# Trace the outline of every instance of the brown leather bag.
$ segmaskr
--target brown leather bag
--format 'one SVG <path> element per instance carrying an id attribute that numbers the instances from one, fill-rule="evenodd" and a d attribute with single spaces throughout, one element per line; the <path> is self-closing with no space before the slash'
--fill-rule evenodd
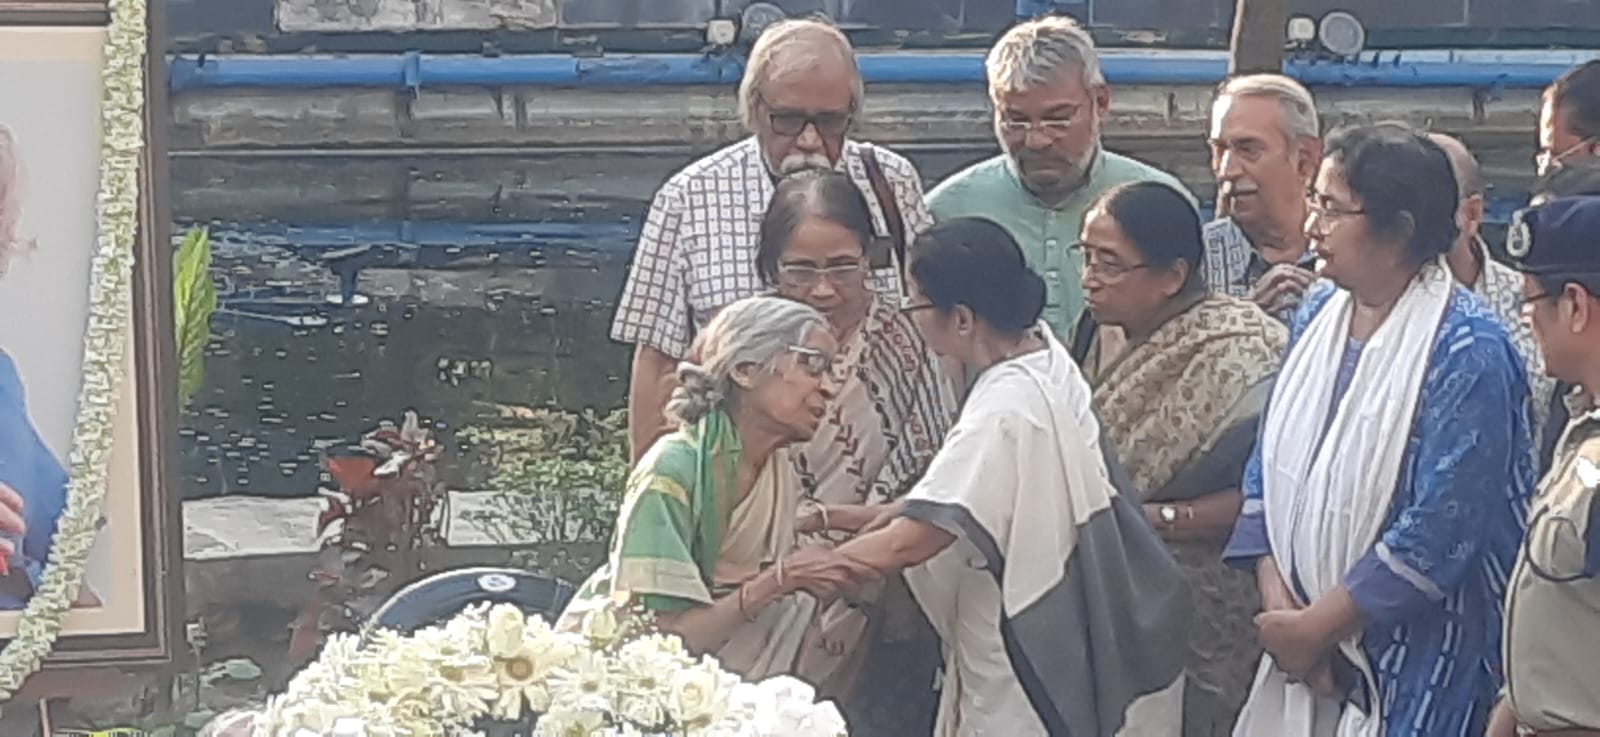
<path id="1" fill-rule="evenodd" d="M 874 248 L 871 257 L 873 268 L 895 268 L 902 271 L 905 267 L 907 241 L 903 216 L 890 184 L 875 153 L 877 147 L 867 144 L 863 148 L 862 161 L 875 198 L 878 202 L 887 226 L 888 248 Z"/>

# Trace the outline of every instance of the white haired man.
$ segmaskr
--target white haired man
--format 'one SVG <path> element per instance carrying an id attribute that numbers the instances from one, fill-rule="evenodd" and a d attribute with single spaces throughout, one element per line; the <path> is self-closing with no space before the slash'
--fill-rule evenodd
<path id="1" fill-rule="evenodd" d="M 1254 74 L 1231 78 L 1219 86 L 1212 109 L 1209 143 L 1213 172 L 1217 181 L 1217 218 L 1204 227 L 1205 276 L 1212 292 L 1251 300 L 1285 323 L 1298 306 L 1305 291 L 1315 279 L 1314 255 L 1304 231 L 1307 214 L 1306 193 L 1317 172 L 1323 154 L 1318 115 L 1311 93 L 1295 80 L 1279 74 Z"/>
<path id="2" fill-rule="evenodd" d="M 1014 25 L 998 42 L 987 56 L 986 65 L 996 135 L 1004 153 L 952 175 L 929 194 L 929 207 L 938 219 L 973 216 L 990 219 L 1005 227 L 1018 242 L 1032 266 L 1047 279 L 1047 302 L 1044 318 L 1065 341 L 1085 309 L 1080 280 L 1082 254 L 1070 246 L 1079 242 L 1084 211 L 1104 192 L 1122 183 L 1149 180 L 1164 182 L 1186 192 L 1176 178 L 1139 161 L 1103 150 L 1100 131 L 1109 111 L 1110 90 L 1101 71 L 1097 51 L 1089 34 L 1068 17 L 1046 17 Z"/>
<path id="3" fill-rule="evenodd" d="M 662 413 L 675 368 L 687 355 L 697 331 L 724 305 L 763 291 L 755 263 L 759 226 L 779 176 L 805 169 L 839 169 L 848 173 L 866 195 L 881 233 L 909 237 L 930 225 L 919 176 L 912 163 L 888 150 L 846 138 L 862 106 L 863 84 L 852 48 L 838 28 L 815 20 L 788 20 L 766 29 L 753 48 L 739 88 L 740 117 L 752 136 L 693 162 L 667 180 L 656 194 L 648 213 L 611 329 L 612 339 L 635 345 L 629 391 L 630 439 L 635 459 L 668 429 Z M 899 289 L 892 268 L 878 272 L 880 288 Z"/>

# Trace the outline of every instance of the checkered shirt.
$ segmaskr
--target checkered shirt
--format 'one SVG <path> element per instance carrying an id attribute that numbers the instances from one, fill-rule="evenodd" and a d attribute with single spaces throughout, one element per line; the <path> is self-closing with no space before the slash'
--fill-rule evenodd
<path id="1" fill-rule="evenodd" d="M 718 310 L 732 302 L 765 291 L 754 262 L 762 218 L 775 188 L 753 136 L 696 160 L 667 180 L 657 192 L 647 215 L 611 328 L 611 338 L 620 342 L 646 345 L 679 359 L 686 357 L 695 335 Z M 875 154 L 893 191 L 909 238 L 933 224 L 924 201 L 919 174 L 908 160 L 884 148 L 875 146 Z M 880 234 L 886 232 L 884 215 L 870 184 L 861 156 L 870 144 L 847 140 L 841 164 L 866 196 Z M 898 278 L 891 270 L 875 274 L 875 288 L 899 291 Z"/>

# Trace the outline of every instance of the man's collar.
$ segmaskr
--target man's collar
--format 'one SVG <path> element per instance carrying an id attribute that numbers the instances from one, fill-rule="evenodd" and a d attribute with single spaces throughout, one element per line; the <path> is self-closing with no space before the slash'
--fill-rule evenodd
<path id="1" fill-rule="evenodd" d="M 1273 264 L 1267 261 L 1262 254 L 1259 247 L 1240 223 L 1230 215 L 1228 219 L 1234 226 L 1249 247 L 1249 258 L 1251 267 L 1261 266 L 1263 270 L 1270 269 Z M 1309 243 L 1294 265 L 1310 269 L 1315 263 L 1317 255 Z"/>

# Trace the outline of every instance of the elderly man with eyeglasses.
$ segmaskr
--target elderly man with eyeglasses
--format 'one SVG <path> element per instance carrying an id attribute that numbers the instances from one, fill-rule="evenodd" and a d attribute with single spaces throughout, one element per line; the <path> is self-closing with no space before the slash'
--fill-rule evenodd
<path id="1" fill-rule="evenodd" d="M 689 164 L 662 184 L 649 210 L 611 329 L 612 339 L 635 346 L 629 387 L 630 439 L 635 459 L 668 429 L 662 414 L 678 363 L 687 357 L 696 334 L 722 306 L 765 290 L 754 263 L 760 224 L 780 177 L 810 168 L 846 172 L 867 195 L 879 232 L 904 246 L 909 237 L 931 225 L 918 172 L 905 158 L 879 147 L 848 139 L 848 134 L 862 107 L 863 84 L 851 45 L 838 28 L 815 20 L 786 20 L 769 27 L 753 46 L 739 89 L 740 118 L 752 136 Z M 898 290 L 896 269 L 885 267 L 873 274 L 876 288 Z"/>
<path id="2" fill-rule="evenodd" d="M 1175 177 L 1134 159 L 1102 149 L 1101 130 L 1109 111 L 1110 95 L 1091 36 L 1070 18 L 1051 16 L 1018 24 L 1005 34 L 988 54 L 986 65 L 996 136 L 1004 152 L 953 175 L 929 194 L 929 204 L 936 218 L 983 217 L 1001 224 L 1019 242 L 1031 266 L 1046 278 L 1048 299 L 1043 318 L 1067 342 L 1086 304 L 1079 279 L 1082 256 L 1070 248 L 1076 243 L 1086 209 L 1101 193 L 1126 182 L 1155 180 L 1187 192 Z"/>

